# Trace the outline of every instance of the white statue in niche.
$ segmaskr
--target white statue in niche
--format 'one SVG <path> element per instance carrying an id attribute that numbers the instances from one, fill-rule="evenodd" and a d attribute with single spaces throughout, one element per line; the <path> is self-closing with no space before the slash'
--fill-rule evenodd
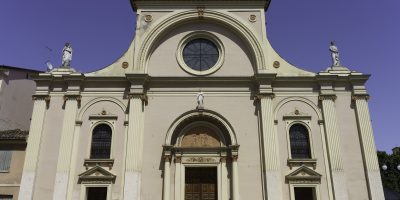
<path id="1" fill-rule="evenodd" d="M 340 66 L 339 53 L 339 51 L 337 47 L 333 41 L 332 41 L 329 49 L 331 53 L 332 57 L 333 66 Z"/>
<path id="2" fill-rule="evenodd" d="M 72 52 L 73 52 L 71 43 L 69 43 L 67 42 L 64 47 L 62 51 L 63 55 L 62 62 L 62 66 L 65 67 L 70 67 L 72 59 Z"/>
<path id="3" fill-rule="evenodd" d="M 196 100 L 197 98 L 197 105 L 198 103 L 197 109 L 203 109 L 204 107 L 204 94 L 201 90 L 197 95 Z"/>

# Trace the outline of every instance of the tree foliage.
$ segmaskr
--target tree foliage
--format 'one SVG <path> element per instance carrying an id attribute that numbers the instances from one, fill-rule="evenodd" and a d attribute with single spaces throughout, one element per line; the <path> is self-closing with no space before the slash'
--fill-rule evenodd
<path id="1" fill-rule="evenodd" d="M 383 151 L 379 151 L 377 152 L 380 170 L 383 186 L 394 191 L 399 192 L 400 192 L 400 170 L 397 169 L 397 166 L 400 165 L 400 155 L 398 154 L 387 154 L 387 153 Z M 383 170 L 382 168 L 383 164 L 387 166 L 387 170 Z"/>

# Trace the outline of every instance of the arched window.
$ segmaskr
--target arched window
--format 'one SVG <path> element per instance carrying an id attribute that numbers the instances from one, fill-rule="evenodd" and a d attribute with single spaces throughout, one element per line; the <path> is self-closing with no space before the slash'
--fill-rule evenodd
<path id="1" fill-rule="evenodd" d="M 93 131 L 91 146 L 90 158 L 93 159 L 109 159 L 110 157 L 111 146 L 112 132 L 111 127 L 105 124 L 100 124 L 95 127 Z"/>
<path id="2" fill-rule="evenodd" d="M 309 135 L 308 131 L 306 127 L 300 124 L 295 124 L 291 126 L 289 131 L 290 139 L 291 154 L 292 158 L 311 158 L 310 144 L 309 139 Z"/>

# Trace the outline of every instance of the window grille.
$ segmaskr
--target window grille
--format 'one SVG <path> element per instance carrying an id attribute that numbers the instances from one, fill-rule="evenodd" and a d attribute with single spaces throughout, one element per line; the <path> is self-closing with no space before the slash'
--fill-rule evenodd
<path id="1" fill-rule="evenodd" d="M 11 161 L 12 155 L 12 151 L 2 151 L 4 150 L 0 151 L 0 172 L 8 172 L 10 168 Z"/>
<path id="2" fill-rule="evenodd" d="M 191 68 L 198 71 L 203 71 L 207 70 L 211 68 L 218 62 L 219 56 L 219 52 L 217 46 L 211 41 L 206 39 L 200 38 L 199 39 L 195 39 L 189 42 L 188 42 L 183 51 L 183 57 L 186 64 Z"/>
<path id="3" fill-rule="evenodd" d="M 302 125 L 298 124 L 292 125 L 289 131 L 290 138 L 291 154 L 292 158 L 311 158 L 310 151 L 310 147 L 309 136 L 307 128 Z"/>
<path id="4" fill-rule="evenodd" d="M 90 158 L 95 159 L 108 159 L 110 158 L 111 144 L 112 134 L 111 127 L 105 124 L 101 124 L 97 126 L 96 126 L 93 131 L 91 147 L 91 153 Z"/>

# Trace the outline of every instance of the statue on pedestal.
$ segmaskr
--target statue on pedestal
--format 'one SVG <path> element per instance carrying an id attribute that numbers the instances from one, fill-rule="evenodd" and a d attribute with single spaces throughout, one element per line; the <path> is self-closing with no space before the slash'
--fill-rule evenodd
<path id="1" fill-rule="evenodd" d="M 72 59 L 72 52 L 73 52 L 71 44 L 67 42 L 64 47 L 62 51 L 63 55 L 62 62 L 62 67 L 70 67 Z"/>
<path id="2" fill-rule="evenodd" d="M 333 41 L 332 41 L 329 49 L 331 53 L 332 58 L 333 66 L 340 66 L 339 53 L 339 51 L 337 47 Z"/>

